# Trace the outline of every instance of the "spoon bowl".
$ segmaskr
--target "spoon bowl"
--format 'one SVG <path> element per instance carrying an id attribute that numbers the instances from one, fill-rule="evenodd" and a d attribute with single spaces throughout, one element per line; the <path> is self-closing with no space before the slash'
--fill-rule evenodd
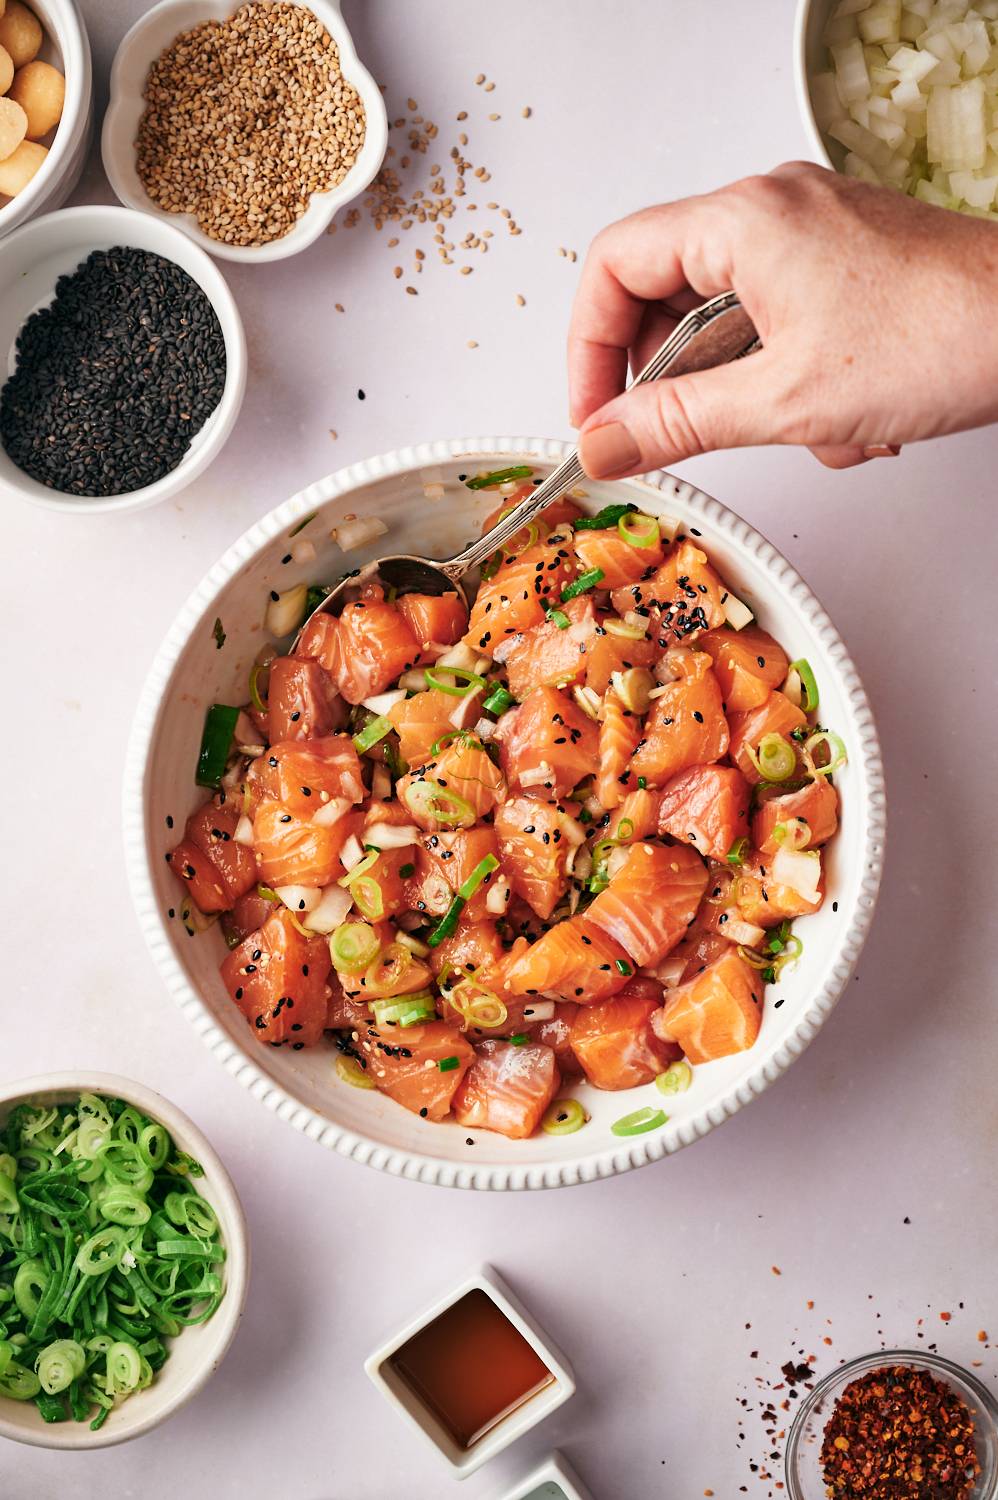
<path id="1" fill-rule="evenodd" d="M 467 605 L 462 579 L 547 507 L 565 495 L 587 478 L 575 449 L 548 477 L 507 512 L 483 537 L 449 560 L 437 560 L 409 554 L 389 555 L 343 577 L 305 619 L 292 647 L 293 653 L 313 617 L 327 613 L 338 616 L 367 583 L 380 582 L 396 596 L 415 592 L 435 596 L 456 591 Z M 715 367 L 756 351 L 760 346 L 757 331 L 734 292 L 724 292 L 685 316 L 633 381 L 634 387 L 669 375 L 673 377 Z"/>

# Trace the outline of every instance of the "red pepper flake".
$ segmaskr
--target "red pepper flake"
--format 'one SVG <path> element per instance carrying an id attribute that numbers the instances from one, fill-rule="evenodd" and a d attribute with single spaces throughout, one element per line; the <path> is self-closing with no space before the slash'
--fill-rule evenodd
<path id="1" fill-rule="evenodd" d="M 952 1317 L 952 1313 L 948 1311 L 940 1312 L 939 1316 L 942 1321 L 946 1322 L 950 1321 Z"/>
<path id="2" fill-rule="evenodd" d="M 782 1272 L 780 1268 L 775 1265 L 771 1267 L 772 1273 L 776 1276 L 781 1276 Z"/>
<path id="3" fill-rule="evenodd" d="M 822 1438 L 821 1463 L 828 1496 L 854 1500 L 968 1500 L 981 1470 L 975 1451 L 975 1420 L 968 1406 L 950 1386 L 926 1372 L 905 1365 L 876 1369 L 848 1384 L 838 1399 Z"/>
<path id="4" fill-rule="evenodd" d="M 977 1340 L 982 1343 L 988 1342 L 987 1341 L 988 1336 L 986 1330 L 979 1330 L 977 1334 Z"/>

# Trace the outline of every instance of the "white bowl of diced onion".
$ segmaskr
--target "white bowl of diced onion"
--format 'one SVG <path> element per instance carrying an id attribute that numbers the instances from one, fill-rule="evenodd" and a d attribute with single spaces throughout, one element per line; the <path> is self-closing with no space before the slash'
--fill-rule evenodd
<path id="1" fill-rule="evenodd" d="M 123 823 L 128 880 L 144 935 L 168 989 L 221 1063 L 275 1113 L 326 1147 L 387 1172 L 420 1181 L 478 1189 L 536 1188 L 588 1182 L 646 1164 L 690 1144 L 750 1102 L 791 1065 L 817 1033 L 844 989 L 869 929 L 880 878 L 886 812 L 880 753 L 870 706 L 845 647 L 814 595 L 785 559 L 744 521 L 701 491 L 661 471 L 638 480 L 587 483 L 579 501 L 589 512 L 625 498 L 659 518 L 670 536 L 680 526 L 702 543 L 727 585 L 794 656 L 806 657 L 820 681 L 822 712 L 847 744 L 849 761 L 837 776 L 842 806 L 840 831 L 828 852 L 826 901 L 808 921 L 806 955 L 766 1008 L 759 1040 L 750 1051 L 698 1067 L 688 1090 L 670 1101 L 668 1122 L 655 1132 L 624 1139 L 611 1128 L 623 1113 L 662 1098 L 653 1085 L 618 1093 L 573 1086 L 590 1119 L 578 1133 L 518 1140 L 421 1119 L 382 1094 L 352 1087 L 336 1073 L 336 1049 L 328 1042 L 298 1052 L 259 1044 L 218 975 L 227 948 L 217 925 L 189 936 L 180 917 L 176 882 L 164 858 L 188 815 L 203 800 L 193 776 L 207 704 L 245 701 L 268 607 L 301 584 L 329 583 L 389 552 L 446 558 L 469 544 L 498 498 L 493 490 L 468 491 L 465 478 L 514 464 L 528 464 L 537 478 L 549 474 L 571 451 L 564 442 L 524 437 L 439 441 L 372 458 L 325 477 L 260 519 L 217 561 L 182 608 L 158 652 L 141 695 L 126 758 Z M 225 642 L 219 647 L 212 622 L 221 622 Z"/>
<path id="2" fill-rule="evenodd" d="M 899 189 L 928 203 L 986 217 L 998 217 L 998 0 L 799 0 L 795 42 L 797 90 L 803 118 L 819 158 L 847 175 Z"/>

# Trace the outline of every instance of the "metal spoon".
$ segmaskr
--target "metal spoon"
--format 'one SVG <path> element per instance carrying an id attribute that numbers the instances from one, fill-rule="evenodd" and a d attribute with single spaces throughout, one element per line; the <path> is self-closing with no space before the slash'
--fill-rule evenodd
<path id="1" fill-rule="evenodd" d="M 352 592 L 359 592 L 361 583 L 377 579 L 400 594 L 415 592 L 432 595 L 455 591 L 464 597 L 461 580 L 542 510 L 586 479 L 576 451 L 570 456 L 483 537 L 449 560 L 434 560 L 407 554 L 389 555 L 344 578 L 313 611 L 308 620 L 321 613 L 339 614 Z M 760 345 L 756 330 L 734 292 L 719 294 L 683 318 L 650 361 L 634 379 L 632 385 L 715 367 L 755 351 Z"/>

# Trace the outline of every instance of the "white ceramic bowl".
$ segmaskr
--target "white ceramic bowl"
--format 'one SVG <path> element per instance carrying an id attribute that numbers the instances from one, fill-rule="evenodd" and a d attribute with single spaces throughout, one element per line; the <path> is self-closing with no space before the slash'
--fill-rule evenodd
<path id="1" fill-rule="evenodd" d="M 110 101 L 102 128 L 103 167 L 120 202 L 175 224 L 208 253 L 220 258 L 248 264 L 270 262 L 293 256 L 309 246 L 327 230 L 335 214 L 367 188 L 381 167 L 389 140 L 385 101 L 374 79 L 359 59 L 337 0 L 298 0 L 322 22 L 339 48 L 342 75 L 356 88 L 366 112 L 365 138 L 356 162 L 342 182 L 330 191 L 313 195 L 309 208 L 288 234 L 261 246 L 232 246 L 207 236 L 199 227 L 194 215 L 165 213 L 149 197 L 137 173 L 135 143 L 144 106 L 143 91 L 151 65 L 179 33 L 206 21 L 227 19 L 239 8 L 240 0 L 161 0 L 128 31 L 116 53 L 110 80 Z"/>
<path id="2" fill-rule="evenodd" d="M 226 1252 L 224 1271 L 225 1293 L 214 1315 L 204 1323 L 187 1329 L 171 1342 L 169 1357 L 150 1386 L 121 1403 L 95 1433 L 86 1422 L 46 1423 L 32 1402 L 23 1403 L 0 1397 L 0 1437 L 36 1446 L 65 1450 L 106 1448 L 145 1434 L 174 1413 L 196 1395 L 220 1365 L 238 1329 L 248 1289 L 250 1262 L 248 1235 L 243 1210 L 228 1172 L 204 1135 L 180 1109 L 152 1089 L 124 1077 L 96 1072 L 62 1072 L 0 1084 L 0 1123 L 4 1122 L 15 1105 L 31 1101 L 48 1104 L 68 1102 L 86 1091 L 123 1099 L 166 1127 L 178 1148 L 197 1159 L 205 1170 L 196 1187 L 216 1211 Z"/>
<path id="3" fill-rule="evenodd" d="M 153 252 L 181 266 L 206 293 L 219 320 L 225 342 L 227 369 L 221 401 L 194 439 L 180 464 L 157 482 L 128 493 L 97 498 L 77 496 L 49 489 L 16 466 L 0 444 L 0 496 L 14 496 L 52 509 L 76 513 L 138 510 L 178 493 L 206 469 L 224 445 L 238 417 L 245 390 L 247 370 L 246 342 L 240 315 L 225 280 L 213 262 L 178 229 L 153 217 L 114 206 L 87 206 L 67 209 L 36 219 L 0 242 L 0 385 L 16 368 L 16 337 L 29 315 L 52 299 L 57 278 L 76 269 L 93 250 L 124 245 Z"/>
<path id="4" fill-rule="evenodd" d="M 330 580 L 387 550 L 445 556 L 467 543 L 496 499 L 467 491 L 458 476 L 522 461 L 548 473 L 569 451 L 550 439 L 483 439 L 421 445 L 354 465 L 313 484 L 260 520 L 212 568 L 171 625 L 141 695 L 126 760 L 124 830 L 128 875 L 141 926 L 169 990 L 221 1062 L 275 1112 L 320 1142 L 348 1156 L 396 1174 L 434 1183 L 481 1188 L 543 1187 L 587 1181 L 644 1164 L 689 1144 L 748 1103 L 790 1066 L 822 1025 L 845 986 L 869 928 L 880 877 L 886 808 L 880 752 L 869 704 L 848 653 L 818 602 L 787 561 L 745 522 L 695 488 L 661 472 L 638 481 L 587 484 L 590 508 L 625 498 L 696 529 L 722 574 L 794 657 L 808 657 L 822 687 L 822 719 L 844 737 L 851 758 L 837 779 L 843 803 L 841 831 L 827 859 L 828 896 L 820 912 L 806 920 L 806 957 L 768 1001 L 760 1038 L 752 1051 L 698 1068 L 690 1091 L 670 1102 L 667 1127 L 623 1140 L 609 1128 L 626 1111 L 663 1100 L 653 1086 L 621 1093 L 579 1089 L 593 1120 L 574 1135 L 517 1141 L 476 1130 L 473 1148 L 459 1126 L 425 1122 L 378 1093 L 353 1088 L 336 1078 L 331 1046 L 294 1052 L 260 1046 L 223 988 L 217 969 L 226 950 L 216 928 L 192 940 L 167 912 L 180 906 L 180 893 L 163 857 L 189 812 L 204 799 L 192 777 L 207 703 L 246 700 L 249 671 L 261 641 L 267 591 L 307 579 Z M 342 556 L 328 540 L 329 529 L 351 512 L 373 513 L 390 526 L 380 546 Z M 318 559 L 306 566 L 284 564 L 290 530 L 310 512 L 318 512 L 303 534 L 318 548 Z M 223 620 L 227 643 L 217 651 L 210 626 L 216 615 Z M 423 498 L 423 483 L 443 486 L 443 499 Z"/>
<path id="5" fill-rule="evenodd" d="M 525 1478 L 513 1491 L 505 1493 L 500 1500 L 592 1500 L 591 1496 L 561 1454 L 556 1452 Z"/>
<path id="6" fill-rule="evenodd" d="M 13 199 L 0 198 L 0 238 L 34 215 L 60 207 L 78 182 L 86 159 L 92 124 L 92 67 L 90 46 L 83 18 L 73 0 L 30 0 L 30 6 L 44 27 L 46 37 L 39 58 L 58 67 L 66 77 L 66 92 L 62 118 L 51 139 L 47 137 L 42 143 L 49 146 L 49 153 L 43 165 L 22 193 Z"/>
<path id="7" fill-rule="evenodd" d="M 822 36 L 836 0 L 797 0 L 794 33 L 794 69 L 796 94 L 803 123 L 812 147 L 814 158 L 823 165 L 842 171 L 846 149 L 824 135 L 817 122 L 813 105 L 810 80 L 815 73 L 828 70 L 831 65 Z"/>

